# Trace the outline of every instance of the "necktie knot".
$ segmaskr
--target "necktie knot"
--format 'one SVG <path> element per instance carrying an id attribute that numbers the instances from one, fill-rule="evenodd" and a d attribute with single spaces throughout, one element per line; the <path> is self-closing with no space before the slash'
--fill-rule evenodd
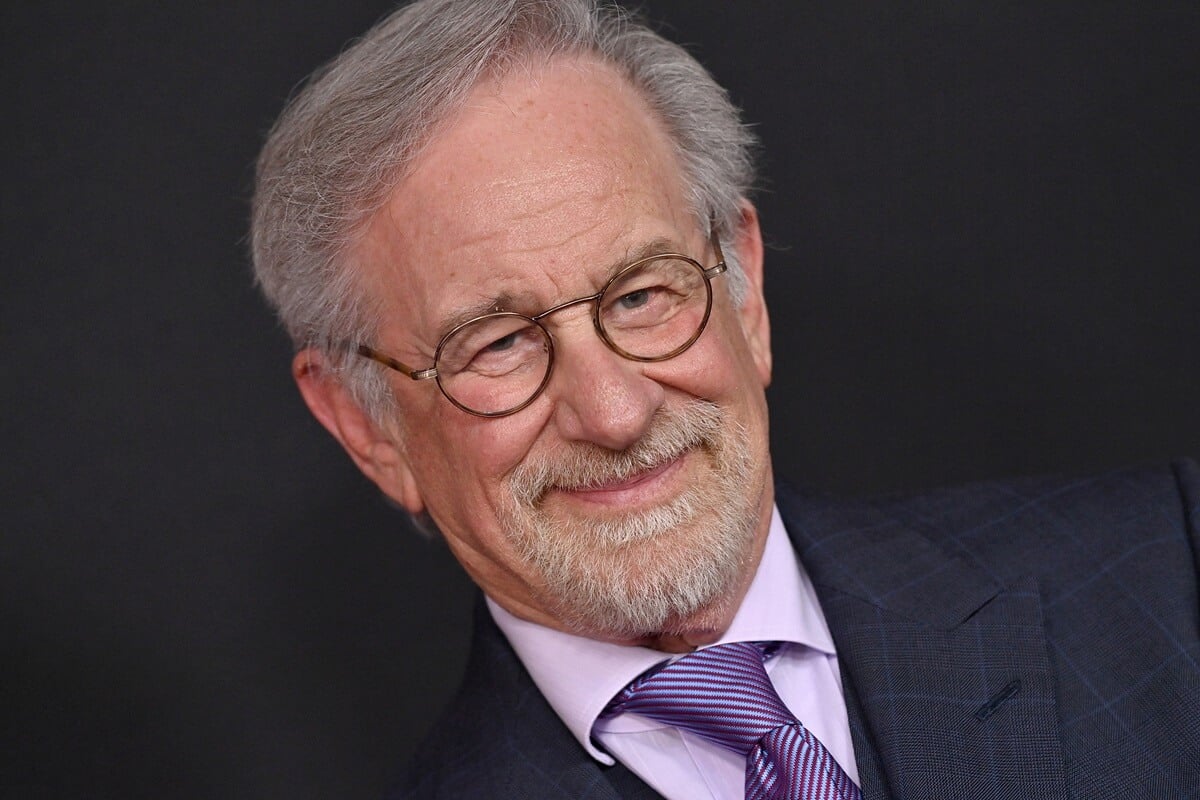
<path id="1" fill-rule="evenodd" d="M 759 644 L 744 642 L 718 646 L 694 652 L 637 679 L 621 693 L 610 707 L 612 713 L 625 712 L 636 713 L 690 732 L 727 748 L 746 754 L 770 730 L 796 721 L 776 694 L 763 667 L 763 651 Z"/>
<path id="2" fill-rule="evenodd" d="M 715 646 L 691 653 L 633 681 L 613 700 L 605 714 L 636 713 L 691 733 L 747 757 L 746 798 L 758 800 L 860 800 L 859 791 L 817 739 L 793 716 L 776 692 L 764 668 L 764 643 L 741 642 Z"/>

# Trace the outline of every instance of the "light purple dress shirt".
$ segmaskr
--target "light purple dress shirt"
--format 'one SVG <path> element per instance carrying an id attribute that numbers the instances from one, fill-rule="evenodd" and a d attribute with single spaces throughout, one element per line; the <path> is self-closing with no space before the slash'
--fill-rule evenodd
<path id="1" fill-rule="evenodd" d="M 604 765 L 612 765 L 615 757 L 668 800 L 741 800 L 744 796 L 745 758 L 695 736 L 631 713 L 598 722 L 599 715 L 618 691 L 651 666 L 676 656 L 647 648 L 616 645 L 572 635 L 519 619 L 488 599 L 489 610 L 544 696 L 588 754 Z M 788 708 L 822 742 L 854 782 L 859 783 L 835 650 L 812 584 L 796 557 L 776 508 L 761 563 L 731 626 L 718 643 L 741 641 L 781 641 L 790 643 L 765 665 L 773 684 Z"/>

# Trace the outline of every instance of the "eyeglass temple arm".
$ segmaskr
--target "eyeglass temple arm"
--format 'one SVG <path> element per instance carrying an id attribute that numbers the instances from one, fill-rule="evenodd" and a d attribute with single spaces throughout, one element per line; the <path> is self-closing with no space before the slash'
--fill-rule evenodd
<path id="1" fill-rule="evenodd" d="M 379 352 L 368 346 L 360 344 L 356 348 L 357 353 L 405 375 L 411 379 L 418 381 L 437 377 L 437 370 L 433 367 L 421 370 L 414 369 L 391 357 Z"/>
<path id="2" fill-rule="evenodd" d="M 703 269 L 704 275 L 710 279 L 727 271 L 728 267 L 720 244 L 718 235 L 715 226 L 711 228 L 710 239 L 713 250 L 719 262 L 712 267 Z"/>

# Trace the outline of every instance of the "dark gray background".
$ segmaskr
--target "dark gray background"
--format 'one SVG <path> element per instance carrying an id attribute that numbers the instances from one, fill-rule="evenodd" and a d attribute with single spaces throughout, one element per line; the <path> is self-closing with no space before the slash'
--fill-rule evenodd
<path id="1" fill-rule="evenodd" d="M 243 243 L 253 156 L 293 84 L 387 10 L 383 4 L 343 0 L 331 3 L 5 3 L 3 13 L 4 143 L 2 346 L 3 535 L 0 542 L 2 770 L 4 797 L 376 797 L 455 684 L 463 657 L 471 591 L 441 547 L 417 539 L 309 417 L 288 379 L 289 347 L 252 290 Z M 1195 409 L 1200 387 L 1198 95 L 1200 8 L 1195 2 L 1029 3 L 703 3 L 657 0 L 646 7 L 708 64 L 757 126 L 766 146 L 760 208 L 770 245 L 768 279 L 777 354 L 772 431 L 778 471 L 794 480 L 843 493 L 919 487 L 1016 473 L 1086 471 L 1200 451 Z"/>

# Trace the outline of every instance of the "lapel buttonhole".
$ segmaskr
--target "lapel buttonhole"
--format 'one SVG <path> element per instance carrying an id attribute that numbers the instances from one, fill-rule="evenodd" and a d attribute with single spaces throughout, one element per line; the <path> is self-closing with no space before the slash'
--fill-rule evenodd
<path id="1" fill-rule="evenodd" d="M 1002 705 L 1020 692 L 1021 687 L 1021 683 L 1019 679 L 1014 679 L 993 696 L 984 704 L 976 710 L 974 716 L 982 722 L 994 714 L 999 708 Z"/>

